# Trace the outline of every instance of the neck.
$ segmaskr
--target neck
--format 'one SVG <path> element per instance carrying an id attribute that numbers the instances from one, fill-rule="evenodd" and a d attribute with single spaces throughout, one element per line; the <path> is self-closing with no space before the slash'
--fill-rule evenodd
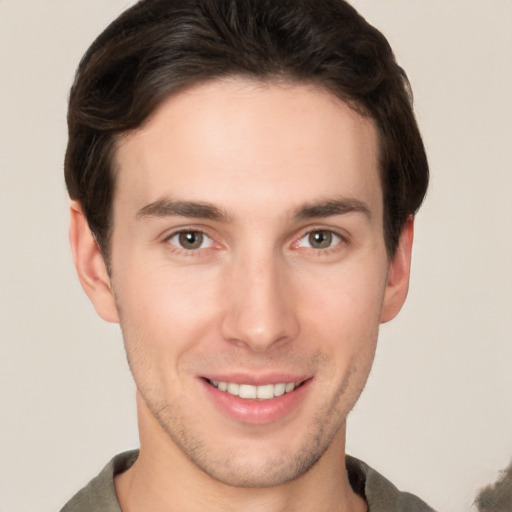
<path id="1" fill-rule="evenodd" d="M 155 512 L 171 512 L 177 510 L 188 512 L 204 511 L 279 512 L 289 512 L 298 510 L 302 512 L 333 511 L 367 511 L 366 502 L 351 490 L 345 466 L 345 425 L 341 428 L 334 440 L 319 460 L 308 471 L 291 481 L 270 487 L 258 488 L 230 486 L 215 479 L 196 466 L 173 442 L 153 417 L 139 411 L 139 423 L 141 446 L 139 457 L 130 469 L 116 477 L 115 482 L 117 495 L 123 512 L 142 512 L 149 509 Z"/>

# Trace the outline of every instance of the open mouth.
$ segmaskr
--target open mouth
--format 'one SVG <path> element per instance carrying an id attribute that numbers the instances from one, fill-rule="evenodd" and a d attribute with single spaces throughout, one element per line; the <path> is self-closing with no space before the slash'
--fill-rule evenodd
<path id="1" fill-rule="evenodd" d="M 294 382 L 258 385 L 258 386 L 246 384 L 242 384 L 206 379 L 209 384 L 223 392 L 225 392 L 243 399 L 268 400 L 284 395 L 291 392 L 303 384 L 303 382 L 299 383 Z"/>

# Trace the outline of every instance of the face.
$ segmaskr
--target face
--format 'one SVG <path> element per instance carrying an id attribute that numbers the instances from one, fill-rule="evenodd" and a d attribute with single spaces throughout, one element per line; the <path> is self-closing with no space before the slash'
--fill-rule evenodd
<path id="1" fill-rule="evenodd" d="M 391 262 L 386 255 L 382 225 L 383 205 L 378 173 L 377 136 L 374 124 L 325 91 L 305 85 L 264 84 L 233 78 L 197 86 L 166 100 L 145 126 L 120 140 L 116 154 L 116 187 L 112 244 L 112 276 L 101 291 L 88 291 L 99 313 L 108 320 L 120 321 L 130 365 L 138 390 L 142 448 L 147 444 L 166 446 L 215 479 L 235 486 L 271 486 L 294 479 L 344 444 L 345 420 L 365 384 L 374 355 L 379 323 L 394 317 L 406 296 L 410 235 Z"/>

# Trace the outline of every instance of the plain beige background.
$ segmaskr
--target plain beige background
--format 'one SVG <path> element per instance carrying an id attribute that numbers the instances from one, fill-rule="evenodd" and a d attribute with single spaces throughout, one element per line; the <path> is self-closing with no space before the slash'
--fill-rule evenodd
<path id="1" fill-rule="evenodd" d="M 349 420 L 348 450 L 380 470 L 399 487 L 417 493 L 441 511 L 468 511 L 478 489 L 494 480 L 512 457 L 512 263 L 512 1 L 506 0 L 357 0 L 353 4 L 387 35 L 415 90 L 416 108 L 431 163 L 432 183 L 427 201 L 418 217 L 410 297 L 400 317 L 382 329 L 376 361 L 368 387 Z M 96 35 L 130 2 L 123 0 L 0 0 L 0 288 L 0 512 L 56 511 L 117 452 L 137 446 L 134 391 L 125 361 L 119 329 L 98 319 L 76 280 L 67 241 L 67 200 L 61 171 L 66 142 L 65 114 L 67 93 L 78 60 Z"/>

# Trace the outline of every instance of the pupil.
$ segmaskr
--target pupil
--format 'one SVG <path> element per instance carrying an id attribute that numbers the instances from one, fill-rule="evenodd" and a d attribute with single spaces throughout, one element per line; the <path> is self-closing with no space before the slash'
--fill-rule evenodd
<path id="1" fill-rule="evenodd" d="M 327 248 L 331 245 L 332 241 L 332 234 L 328 232 L 324 231 L 318 231 L 310 234 L 309 239 L 310 245 L 315 248 Z"/>
<path id="2" fill-rule="evenodd" d="M 180 245 L 187 249 L 195 249 L 200 247 L 202 243 L 203 239 L 202 233 L 198 232 L 185 232 L 180 234 L 179 239 Z"/>

